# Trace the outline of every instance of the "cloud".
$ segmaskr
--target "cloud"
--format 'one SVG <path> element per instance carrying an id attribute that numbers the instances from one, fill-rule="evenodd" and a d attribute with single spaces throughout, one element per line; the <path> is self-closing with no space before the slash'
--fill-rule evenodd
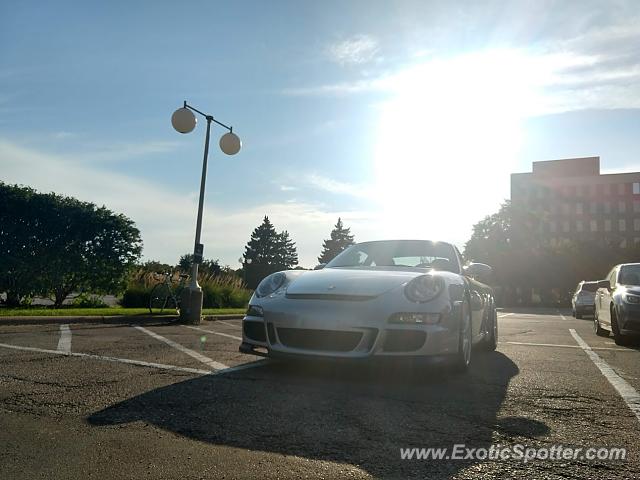
<path id="1" fill-rule="evenodd" d="M 306 180 L 308 184 L 314 187 L 327 192 L 337 194 L 341 194 L 355 197 L 366 198 L 373 198 L 373 193 L 368 185 L 361 185 L 338 181 L 315 173 L 313 173 L 306 176 Z"/>
<path id="2" fill-rule="evenodd" d="M 366 64 L 374 59 L 379 50 L 378 41 L 370 35 L 359 34 L 335 43 L 331 45 L 327 48 L 327 52 L 330 58 L 335 62 L 341 65 L 355 65 Z"/>
<path id="3" fill-rule="evenodd" d="M 53 191 L 105 206 L 134 220 L 141 231 L 144 243 L 144 258 L 174 263 L 180 255 L 191 250 L 194 238 L 197 203 L 197 191 L 185 194 L 171 190 L 172 186 L 166 186 L 143 179 L 113 172 L 99 166 L 88 164 L 78 164 L 66 156 L 49 154 L 19 145 L 5 139 L 0 139 L 0 163 L 3 182 L 27 185 L 44 192 Z M 322 239 L 326 238 L 339 215 L 355 229 L 366 234 L 372 216 L 371 212 L 330 211 L 312 203 L 283 201 L 255 205 L 241 210 L 221 207 L 208 202 L 205 206 L 202 237 L 207 258 L 219 258 L 222 263 L 237 267 L 237 260 L 241 255 L 253 229 L 268 215 L 279 230 L 288 230 L 297 244 L 301 265 L 312 267 L 321 249 Z"/>
<path id="4" fill-rule="evenodd" d="M 611 55 L 574 51 L 559 51 L 533 52 L 521 49 L 497 49 L 480 51 L 449 57 L 433 57 L 428 60 L 406 66 L 393 73 L 385 73 L 372 78 L 312 86 L 294 87 L 283 90 L 282 94 L 296 96 L 319 96 L 334 97 L 370 93 L 398 94 L 419 82 L 423 85 L 425 92 L 436 87 L 446 89 L 449 97 L 458 89 L 466 90 L 476 88 L 479 81 L 496 77 L 511 90 L 529 90 L 535 94 L 536 100 L 527 102 L 526 96 L 516 99 L 524 116 L 533 116 L 585 109 L 640 108 L 640 46 L 637 55 Z M 636 43 L 640 45 L 640 32 Z"/>

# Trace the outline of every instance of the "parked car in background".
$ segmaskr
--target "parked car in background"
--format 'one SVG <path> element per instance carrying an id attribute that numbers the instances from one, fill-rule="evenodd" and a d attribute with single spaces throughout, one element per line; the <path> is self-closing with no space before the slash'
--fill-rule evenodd
<path id="1" fill-rule="evenodd" d="M 581 281 L 578 285 L 572 297 L 572 313 L 575 318 L 580 319 L 585 315 L 594 315 L 595 311 L 595 301 L 596 291 L 598 287 L 598 281 Z"/>
<path id="2" fill-rule="evenodd" d="M 640 335 L 640 263 L 618 264 L 611 270 L 606 279 L 599 282 L 596 294 L 596 306 L 594 320 L 594 328 L 597 335 L 608 336 L 610 330 L 613 334 L 617 345 L 626 345 L 630 337 L 636 335 Z"/>
<path id="3" fill-rule="evenodd" d="M 240 352 L 274 357 L 367 359 L 372 358 L 450 356 L 458 370 L 466 370 L 471 362 L 472 345 L 479 344 L 488 350 L 495 350 L 497 341 L 497 317 L 492 288 L 475 279 L 488 275 L 491 270 L 489 266 L 477 263 L 463 266 L 461 255 L 452 244 L 417 240 L 392 240 L 360 243 L 346 249 L 323 268 L 313 271 L 284 271 L 275 273 L 264 279 L 256 289 L 243 322 L 243 338 Z"/>

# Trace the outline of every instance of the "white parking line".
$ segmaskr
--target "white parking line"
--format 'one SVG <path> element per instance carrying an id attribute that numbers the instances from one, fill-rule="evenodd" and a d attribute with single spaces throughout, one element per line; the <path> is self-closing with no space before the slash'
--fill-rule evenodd
<path id="1" fill-rule="evenodd" d="M 138 366 L 149 367 L 158 369 L 179 371 L 197 374 L 208 374 L 215 373 L 208 370 L 197 369 L 149 362 L 105 356 L 91 354 L 54 350 L 50 350 L 31 347 L 26 347 L 0 343 L 0 347 L 10 349 L 43 353 L 67 356 L 88 358 L 92 359 L 129 364 Z"/>
<path id="2" fill-rule="evenodd" d="M 213 360 L 195 351 L 185 347 L 175 342 L 138 325 L 133 325 L 134 328 L 145 333 L 158 340 L 163 342 L 172 347 L 194 358 L 215 370 L 224 370 L 230 368 L 229 366 Z"/>
<path id="3" fill-rule="evenodd" d="M 242 338 L 237 336 L 232 335 L 205 329 L 199 327 L 183 325 L 184 327 L 208 333 L 225 337 L 240 341 L 242 341 Z"/>
<path id="4" fill-rule="evenodd" d="M 636 390 L 627 382 L 621 377 L 603 360 L 592 349 L 577 333 L 574 329 L 568 329 L 572 336 L 619 394 L 640 422 L 640 396 Z"/>
<path id="5" fill-rule="evenodd" d="M 572 348 L 577 349 L 582 347 L 575 345 L 559 344 L 537 343 L 524 342 L 508 341 L 502 341 L 498 344 L 507 344 L 516 345 L 531 346 L 554 347 Z M 598 347 L 592 347 L 592 350 L 603 350 L 607 351 L 628 352 L 635 352 L 635 350 L 620 348 Z"/>
<path id="6" fill-rule="evenodd" d="M 230 323 L 225 321 L 219 320 L 217 320 L 216 323 L 219 323 L 236 328 L 242 328 L 241 325 L 235 324 Z"/>
<path id="7" fill-rule="evenodd" d="M 60 327 L 60 336 L 57 348 L 58 351 L 67 352 L 71 352 L 71 332 L 70 328 L 68 324 L 61 324 Z"/>
<path id="8" fill-rule="evenodd" d="M 512 313 L 507 313 L 502 315 L 498 315 L 499 318 L 501 318 L 509 316 L 514 315 L 513 311 Z"/>

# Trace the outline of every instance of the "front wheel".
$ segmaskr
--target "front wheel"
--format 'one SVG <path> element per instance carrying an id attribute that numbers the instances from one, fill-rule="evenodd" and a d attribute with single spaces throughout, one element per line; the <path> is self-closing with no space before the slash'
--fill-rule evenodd
<path id="1" fill-rule="evenodd" d="M 149 309 L 150 313 L 161 313 L 168 305 L 169 300 L 171 296 L 169 290 L 168 286 L 165 284 L 156 284 L 151 291 L 149 302 Z"/>
<path id="2" fill-rule="evenodd" d="M 597 336 L 605 337 L 609 337 L 609 332 L 601 327 L 599 321 L 598 317 L 595 313 L 594 316 L 594 330 Z"/>
<path id="3" fill-rule="evenodd" d="M 622 335 L 619 330 L 619 328 L 616 311 L 614 307 L 611 311 L 611 325 L 615 344 L 621 346 L 627 346 L 629 342 L 628 336 Z"/>
<path id="4" fill-rule="evenodd" d="M 463 373 L 467 371 L 471 363 L 472 343 L 471 310 L 469 303 L 466 299 L 462 307 L 460 329 L 459 328 L 458 351 L 454 356 L 453 368 L 456 373 Z"/>
<path id="5" fill-rule="evenodd" d="M 489 324 L 487 334 L 483 344 L 484 350 L 489 351 L 495 351 L 497 347 L 498 336 L 498 332 L 497 311 L 493 305 L 489 314 Z"/>

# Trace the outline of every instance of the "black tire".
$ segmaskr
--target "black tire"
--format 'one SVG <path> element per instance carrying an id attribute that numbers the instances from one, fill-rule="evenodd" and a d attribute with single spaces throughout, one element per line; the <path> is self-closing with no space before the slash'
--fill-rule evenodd
<path id="1" fill-rule="evenodd" d="M 462 305 L 460 323 L 458 343 L 458 350 L 454 357 L 453 364 L 453 371 L 457 373 L 465 373 L 468 369 L 471 363 L 472 341 L 471 312 L 470 304 L 468 300 L 465 300 Z"/>
<path id="2" fill-rule="evenodd" d="M 498 330 L 497 311 L 495 307 L 496 306 L 492 306 L 489 315 L 488 335 L 483 342 L 483 349 L 487 351 L 495 351 L 497 347 L 498 337 Z"/>
<path id="3" fill-rule="evenodd" d="M 609 331 L 608 331 L 600 326 L 599 320 L 596 314 L 594 314 L 594 330 L 597 336 L 606 337 L 610 336 L 609 335 Z"/>
<path id="4" fill-rule="evenodd" d="M 627 336 L 620 334 L 619 330 L 619 326 L 617 320 L 617 315 L 614 307 L 611 311 L 611 326 L 614 337 L 614 341 L 617 345 L 621 346 L 625 346 L 629 344 L 629 339 Z"/>
<path id="5" fill-rule="evenodd" d="M 151 291 L 149 302 L 149 309 L 150 313 L 162 313 L 165 308 L 167 308 L 169 300 L 171 297 L 167 284 L 156 284 Z"/>

